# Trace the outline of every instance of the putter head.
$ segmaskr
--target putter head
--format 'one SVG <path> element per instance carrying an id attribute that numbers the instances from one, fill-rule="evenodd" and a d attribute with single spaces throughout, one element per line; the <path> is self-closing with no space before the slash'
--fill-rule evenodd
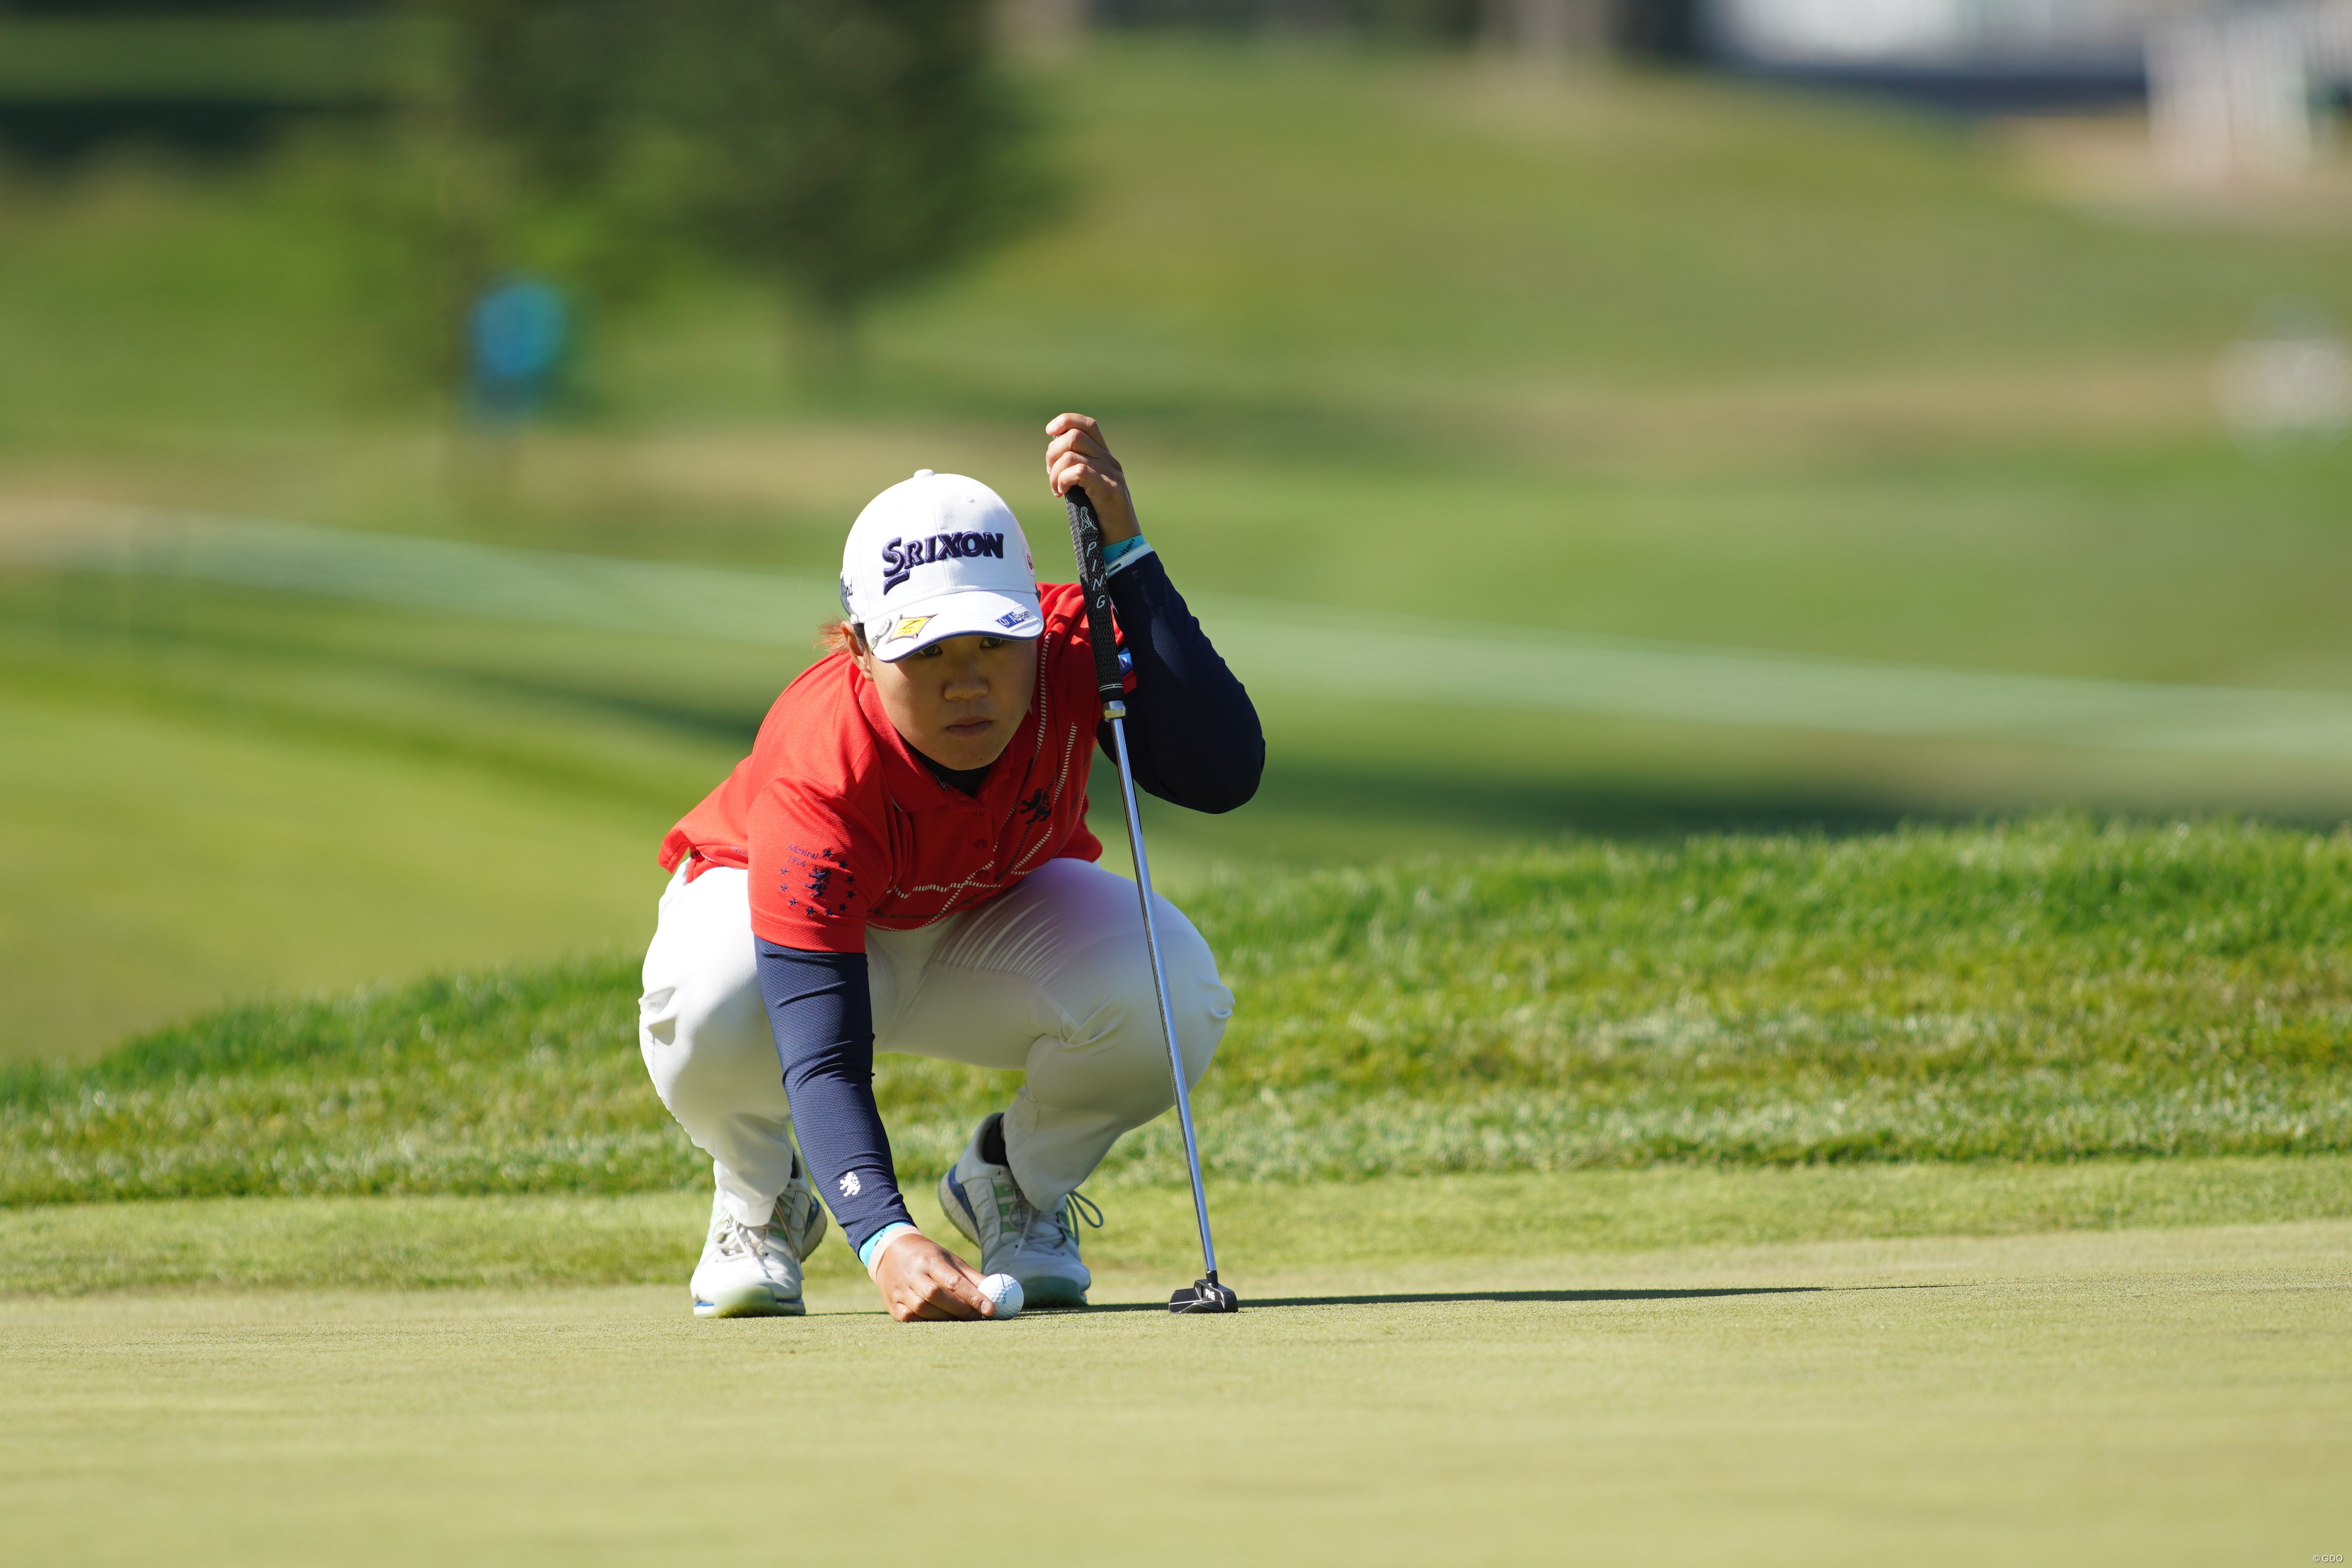
<path id="1" fill-rule="evenodd" d="M 1211 1279 L 1202 1279 L 1191 1287 L 1181 1289 L 1171 1295 L 1169 1309 L 1171 1314 L 1231 1313 L 1238 1310 L 1238 1299 L 1234 1291 Z"/>

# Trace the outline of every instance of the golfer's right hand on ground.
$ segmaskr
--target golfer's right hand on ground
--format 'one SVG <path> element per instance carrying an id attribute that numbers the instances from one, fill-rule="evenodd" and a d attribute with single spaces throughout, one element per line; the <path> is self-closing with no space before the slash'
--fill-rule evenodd
<path id="1" fill-rule="evenodd" d="M 894 1320 L 903 1322 L 921 1320 L 975 1319 L 992 1315 L 993 1308 L 981 1289 L 982 1276 L 929 1238 L 911 1232 L 894 1238 L 876 1260 L 873 1277 Z"/>

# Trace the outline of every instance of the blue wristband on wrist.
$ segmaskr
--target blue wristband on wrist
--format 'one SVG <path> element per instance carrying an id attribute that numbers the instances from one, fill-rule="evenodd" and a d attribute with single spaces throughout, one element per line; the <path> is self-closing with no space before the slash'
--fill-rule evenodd
<path id="1" fill-rule="evenodd" d="M 1152 548 L 1140 533 L 1104 548 L 1102 553 L 1107 576 L 1153 552 Z"/>
<path id="2" fill-rule="evenodd" d="M 893 1222 L 878 1231 L 858 1248 L 857 1254 L 861 1264 L 871 1276 L 875 1260 L 888 1244 L 901 1235 L 918 1232 L 915 1226 L 903 1222 Z"/>

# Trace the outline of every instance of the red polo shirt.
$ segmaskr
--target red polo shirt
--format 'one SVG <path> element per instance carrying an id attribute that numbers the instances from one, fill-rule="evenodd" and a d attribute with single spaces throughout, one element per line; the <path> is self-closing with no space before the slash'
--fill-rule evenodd
<path id="1" fill-rule="evenodd" d="M 660 859 L 665 870 L 697 857 L 690 878 L 710 863 L 749 868 L 752 931 L 769 942 L 803 950 L 862 953 L 866 926 L 914 929 L 986 901 L 1054 858 L 1099 858 L 1101 845 L 1086 825 L 1087 786 L 1099 712 L 1081 592 L 1076 584 L 1042 585 L 1038 680 L 1028 714 L 975 797 L 940 784 L 904 742 L 847 654 L 831 656 L 805 670 L 779 697 L 763 722 L 751 753 L 664 838 Z"/>

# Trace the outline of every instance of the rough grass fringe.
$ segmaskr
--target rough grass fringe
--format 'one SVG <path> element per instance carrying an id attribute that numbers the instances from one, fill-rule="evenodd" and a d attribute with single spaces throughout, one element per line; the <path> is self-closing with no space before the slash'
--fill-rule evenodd
<path id="1" fill-rule="evenodd" d="M 2352 841 L 2228 824 L 2140 829 L 2053 817 L 1984 830 L 1914 830 L 1855 841 L 1711 837 L 1665 847 L 1588 844 L 1488 858 L 1238 882 L 1188 900 L 1242 1001 L 1199 1104 L 1208 1165 L 1221 1180 L 1307 1180 L 1440 1172 L 1542 1171 L 1672 1163 L 1759 1164 L 2352 1152 Z M 635 1053 L 633 958 L 463 977 L 337 998 L 226 1009 L 138 1040 L 90 1068 L 0 1071 L 0 1203 L 254 1194 L 617 1192 L 701 1184 L 708 1169 L 655 1100 Z M 884 1057 L 877 1086 L 908 1179 L 943 1169 L 1015 1080 L 939 1062 Z M 1165 1120 L 1123 1141 L 1099 1177 L 1108 1184 L 1175 1181 L 1181 1163 Z"/>

